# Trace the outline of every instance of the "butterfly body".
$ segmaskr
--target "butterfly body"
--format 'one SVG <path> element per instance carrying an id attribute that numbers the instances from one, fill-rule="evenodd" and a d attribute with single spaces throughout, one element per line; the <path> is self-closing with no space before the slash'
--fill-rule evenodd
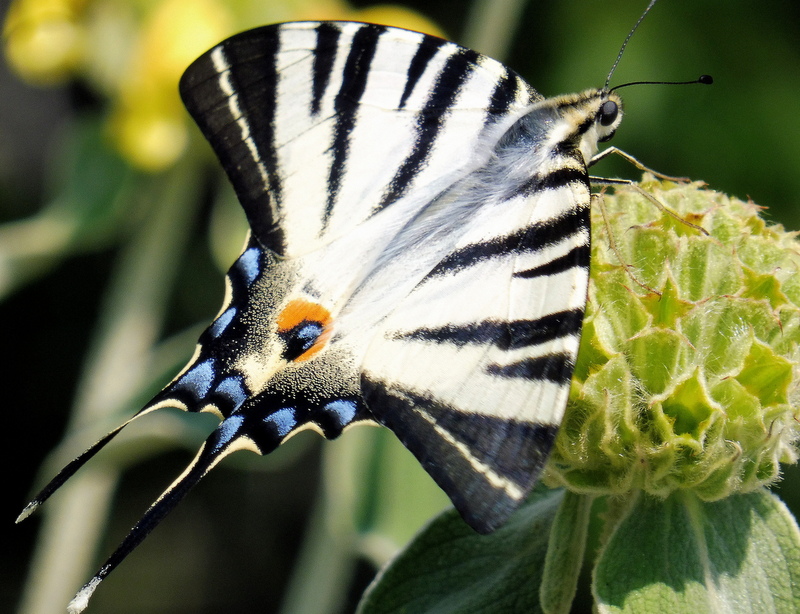
<path id="1" fill-rule="evenodd" d="M 239 448 L 267 454 L 300 429 L 311 428 L 332 439 L 353 423 L 372 420 L 391 428 L 445 491 L 468 523 L 480 533 L 494 530 L 521 504 L 542 470 L 563 416 L 578 348 L 589 275 L 589 165 L 600 141 L 609 139 L 621 121 L 620 98 L 604 89 L 546 100 L 500 63 L 441 39 L 395 28 L 350 22 L 301 22 L 264 27 L 237 35 L 210 50 L 188 68 L 179 85 L 185 104 L 222 163 L 246 213 L 251 231 L 243 252 L 227 274 L 224 307 L 202 336 L 188 366 L 136 416 L 167 406 L 216 413 L 222 420 L 187 471 L 157 500 L 82 594 L 82 605 L 99 582 L 222 457 Z M 114 435 L 119 428 L 70 464 L 28 508 L 38 505 Z"/>

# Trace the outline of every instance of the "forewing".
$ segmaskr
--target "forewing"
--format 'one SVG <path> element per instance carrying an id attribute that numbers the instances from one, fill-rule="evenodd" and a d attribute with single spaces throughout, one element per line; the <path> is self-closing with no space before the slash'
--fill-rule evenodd
<path id="1" fill-rule="evenodd" d="M 220 159 L 247 214 L 251 228 L 261 244 L 279 254 L 292 257 L 310 252 L 346 234 L 387 206 L 403 201 L 410 217 L 433 196 L 482 163 L 476 143 L 485 142 L 487 133 L 501 134 L 538 95 L 514 73 L 495 61 L 436 37 L 383 26 L 340 22 L 302 22 L 263 27 L 237 35 L 202 55 L 186 72 L 179 85 L 183 100 Z"/>

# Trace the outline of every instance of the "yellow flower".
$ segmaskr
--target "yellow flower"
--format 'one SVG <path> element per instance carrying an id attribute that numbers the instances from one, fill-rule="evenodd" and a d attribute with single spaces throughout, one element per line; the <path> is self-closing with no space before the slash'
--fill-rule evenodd
<path id="1" fill-rule="evenodd" d="M 34 83 L 54 83 L 63 81 L 80 61 L 82 57 L 82 29 L 78 21 L 79 14 L 84 4 L 83 0 L 19 0 L 10 7 L 3 29 L 3 34 L 6 58 L 10 66 L 25 79 Z"/>
<path id="2" fill-rule="evenodd" d="M 133 47 L 124 78 L 120 81 L 111 121 L 112 134 L 124 156 L 135 165 L 146 170 L 156 171 L 171 166 L 184 151 L 187 140 L 187 127 L 184 113 L 177 94 L 177 86 L 181 73 L 197 56 L 233 32 L 234 17 L 223 4 L 214 0 L 168 0 L 159 4 L 147 17 Z"/>

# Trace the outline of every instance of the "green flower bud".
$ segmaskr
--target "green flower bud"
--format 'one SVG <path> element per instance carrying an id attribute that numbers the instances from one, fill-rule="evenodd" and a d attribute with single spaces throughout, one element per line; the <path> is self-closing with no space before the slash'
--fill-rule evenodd
<path id="1" fill-rule="evenodd" d="M 584 494 L 621 494 L 638 489 L 663 498 L 678 489 L 688 489 L 707 502 L 769 484 L 779 477 L 779 462 L 795 462 L 797 453 L 800 358 L 800 242 L 779 225 L 769 225 L 758 215 L 761 208 L 694 185 L 655 181 L 647 175 L 640 187 L 682 219 L 678 219 L 633 188 L 622 188 L 593 205 L 591 281 L 582 341 L 567 410 L 545 477 L 546 483 Z"/>

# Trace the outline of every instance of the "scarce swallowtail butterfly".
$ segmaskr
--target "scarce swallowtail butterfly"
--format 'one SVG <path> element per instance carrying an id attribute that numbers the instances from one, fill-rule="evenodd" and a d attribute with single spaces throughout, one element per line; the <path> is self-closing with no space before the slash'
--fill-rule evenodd
<path id="1" fill-rule="evenodd" d="M 157 500 L 72 603 L 72 612 L 82 611 L 95 588 L 211 468 L 232 451 L 246 449 L 267 455 L 298 430 L 311 428 L 332 439 L 357 422 L 374 421 L 391 429 L 447 494 L 468 524 L 482 534 L 497 528 L 524 501 L 545 464 L 564 412 L 579 344 L 589 273 L 590 244 L 588 171 L 600 144 L 613 136 L 622 118 L 620 97 L 607 87 L 546 100 L 507 67 L 478 53 L 433 36 L 386 26 L 348 22 L 299 22 L 261 27 L 229 38 L 194 61 L 180 81 L 182 99 L 222 163 L 246 213 L 251 232 L 243 252 L 227 274 L 224 306 L 200 339 L 190 364 L 135 417 L 167 406 L 219 415 L 221 421 L 185 472 Z M 26 508 L 20 518 L 27 516 L 126 425 L 121 425 L 65 467 Z"/>

